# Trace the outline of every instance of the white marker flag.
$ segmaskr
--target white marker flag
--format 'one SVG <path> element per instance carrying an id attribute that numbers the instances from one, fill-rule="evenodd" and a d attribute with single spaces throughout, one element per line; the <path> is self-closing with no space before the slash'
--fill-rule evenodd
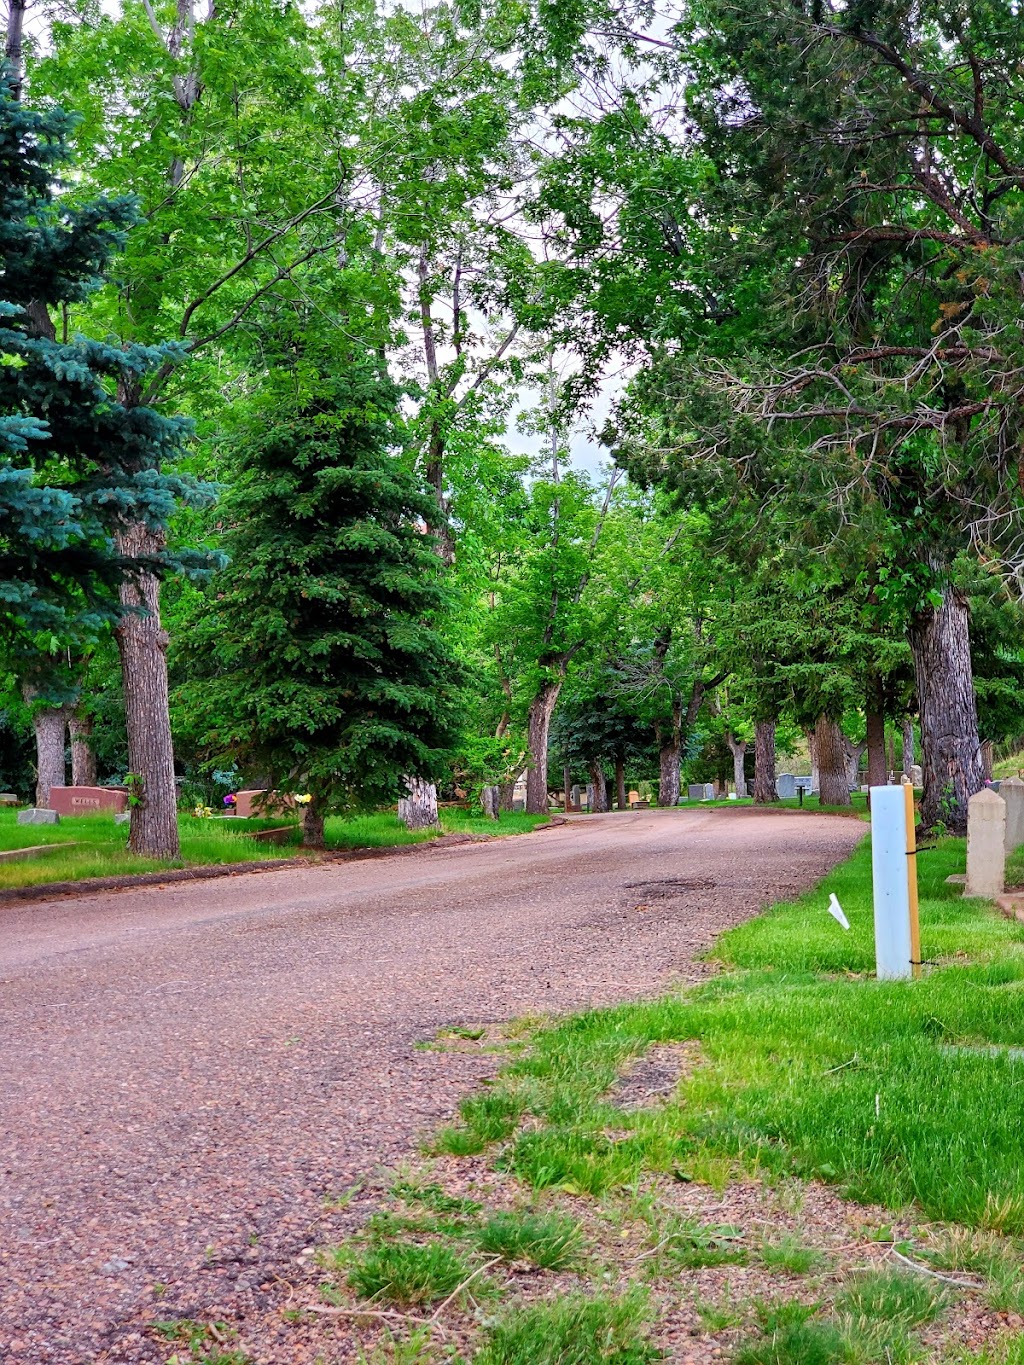
<path id="1" fill-rule="evenodd" d="M 849 930 L 850 925 L 835 894 L 831 892 L 828 911 L 844 930 Z"/>

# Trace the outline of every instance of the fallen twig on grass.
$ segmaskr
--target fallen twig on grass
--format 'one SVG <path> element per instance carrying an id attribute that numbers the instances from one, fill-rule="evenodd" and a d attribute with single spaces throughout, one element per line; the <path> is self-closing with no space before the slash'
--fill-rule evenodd
<path id="1" fill-rule="evenodd" d="M 500 1255 L 486 1262 L 479 1267 L 450 1294 L 435 1311 L 428 1322 L 435 1323 L 446 1307 L 451 1303 L 467 1288 L 470 1283 L 485 1271 L 503 1259 Z"/>
<path id="2" fill-rule="evenodd" d="M 893 1247 L 889 1253 L 909 1268 L 921 1274 L 953 1285 L 958 1287 L 977 1290 L 985 1288 L 983 1281 L 958 1278 L 933 1270 L 916 1262 Z"/>

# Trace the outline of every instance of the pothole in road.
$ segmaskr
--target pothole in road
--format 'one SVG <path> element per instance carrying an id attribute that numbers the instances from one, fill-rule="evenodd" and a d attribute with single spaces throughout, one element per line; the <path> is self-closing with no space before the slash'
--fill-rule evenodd
<path id="1" fill-rule="evenodd" d="M 625 889 L 641 892 L 647 900 L 670 899 L 684 892 L 713 890 L 718 884 L 714 880 L 703 878 L 677 878 L 629 883 L 625 885 Z"/>

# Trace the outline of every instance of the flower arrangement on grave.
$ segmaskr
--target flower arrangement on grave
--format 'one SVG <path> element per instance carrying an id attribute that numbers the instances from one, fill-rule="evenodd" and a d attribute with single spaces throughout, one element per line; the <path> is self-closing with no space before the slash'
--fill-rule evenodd
<path id="1" fill-rule="evenodd" d="M 311 802 L 312 798 L 311 794 L 294 795 L 294 801 L 296 805 L 303 806 L 307 805 Z"/>
<path id="2" fill-rule="evenodd" d="M 211 818 L 213 813 L 211 807 L 198 804 L 192 809 L 192 815 L 196 818 Z"/>

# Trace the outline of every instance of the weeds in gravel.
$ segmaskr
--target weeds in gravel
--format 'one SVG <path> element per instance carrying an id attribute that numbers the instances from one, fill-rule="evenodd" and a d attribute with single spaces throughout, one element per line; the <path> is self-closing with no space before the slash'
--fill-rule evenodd
<path id="1" fill-rule="evenodd" d="M 698 1298 L 694 1302 L 693 1307 L 706 1332 L 710 1334 L 715 1334 L 739 1326 L 745 1317 L 742 1309 L 729 1295 L 724 1302 L 714 1302 Z"/>
<path id="2" fill-rule="evenodd" d="M 575 1219 L 556 1213 L 535 1213 L 527 1211 L 494 1213 L 476 1232 L 475 1239 L 481 1251 L 488 1256 L 500 1256 L 508 1262 L 527 1262 L 545 1270 L 562 1270 L 574 1264 L 578 1259 L 582 1245 L 581 1229 Z"/>
<path id="3" fill-rule="evenodd" d="M 346 1272 L 346 1283 L 363 1299 L 385 1301 L 405 1306 L 424 1305 L 445 1299 L 456 1291 L 472 1274 L 473 1268 L 465 1257 L 438 1241 L 423 1245 L 406 1241 L 374 1242 L 360 1253 L 344 1248 L 335 1255 L 335 1267 Z M 478 1279 L 474 1281 L 474 1292 L 479 1292 L 482 1283 Z"/>
<path id="4" fill-rule="evenodd" d="M 742 1244 L 742 1231 L 736 1227 L 703 1225 L 692 1219 L 670 1214 L 655 1225 L 654 1234 L 658 1239 L 647 1266 L 647 1274 L 656 1276 L 729 1264 L 745 1264 L 748 1258 L 747 1250 Z"/>
<path id="5" fill-rule="evenodd" d="M 599 1132 L 591 1133 L 572 1128 L 555 1127 L 521 1134 L 501 1164 L 535 1189 L 557 1188 L 565 1192 L 598 1196 L 613 1188 L 631 1183 L 640 1173 L 640 1156 L 636 1149 L 613 1141 Z"/>
<path id="6" fill-rule="evenodd" d="M 939 1285 L 917 1274 L 893 1270 L 882 1270 L 863 1273 L 849 1280 L 834 1298 L 834 1306 L 837 1313 L 885 1322 L 900 1322 L 912 1327 L 928 1322 L 939 1316 L 949 1301 L 949 1296 Z"/>
<path id="7" fill-rule="evenodd" d="M 474 1357 L 474 1365 L 597 1365 L 650 1365 L 662 1356 L 651 1343 L 648 1336 L 649 1311 L 645 1297 L 635 1293 L 619 1298 L 603 1295 L 572 1294 L 554 1301 L 509 1309 L 486 1329 L 483 1347 Z"/>
<path id="8" fill-rule="evenodd" d="M 1006 1337 L 984 1348 L 980 1351 L 958 1352 L 948 1358 L 948 1365 L 1024 1365 L 1024 1336 L 1016 1335 Z"/>
<path id="9" fill-rule="evenodd" d="M 784 1235 L 773 1241 L 766 1242 L 759 1248 L 759 1258 L 762 1264 L 769 1268 L 796 1275 L 804 1275 L 821 1268 L 825 1261 L 823 1254 L 815 1248 L 806 1245 L 798 1238 L 792 1235 Z"/>
<path id="10" fill-rule="evenodd" d="M 237 1336 L 237 1332 L 224 1322 L 205 1323 L 194 1319 L 179 1318 L 151 1323 L 151 1330 L 164 1341 L 188 1353 L 187 1361 L 176 1351 L 172 1359 L 180 1365 L 249 1365 L 250 1358 L 246 1352 L 236 1349 L 221 1350 L 222 1343 Z"/>

